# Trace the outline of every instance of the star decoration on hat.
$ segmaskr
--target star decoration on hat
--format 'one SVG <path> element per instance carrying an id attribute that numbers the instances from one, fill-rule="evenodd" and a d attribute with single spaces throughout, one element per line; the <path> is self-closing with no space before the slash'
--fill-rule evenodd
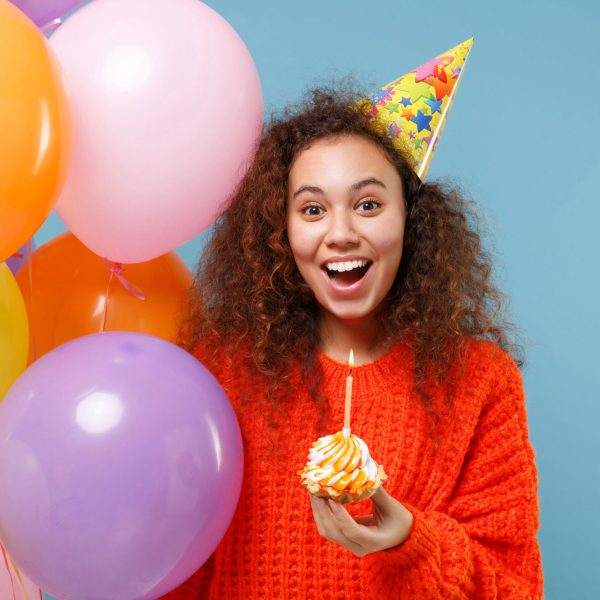
<path id="1" fill-rule="evenodd" d="M 425 102 L 429 108 L 432 115 L 437 112 L 441 113 L 442 100 L 427 99 Z"/>
<path id="2" fill-rule="evenodd" d="M 411 119 L 412 122 L 416 124 L 418 128 L 418 133 L 425 129 L 431 132 L 430 124 L 432 117 L 424 115 L 419 109 L 417 112 L 417 116 Z"/>
<path id="3" fill-rule="evenodd" d="M 446 97 L 449 97 L 454 87 L 454 83 L 456 80 L 451 79 L 444 81 L 438 78 L 431 78 L 427 80 L 435 89 L 436 100 L 442 100 Z"/>
<path id="4" fill-rule="evenodd" d="M 434 70 L 440 63 L 444 61 L 444 57 L 438 57 L 425 63 L 416 69 L 415 70 L 415 78 L 416 82 L 422 81 L 434 75 Z"/>

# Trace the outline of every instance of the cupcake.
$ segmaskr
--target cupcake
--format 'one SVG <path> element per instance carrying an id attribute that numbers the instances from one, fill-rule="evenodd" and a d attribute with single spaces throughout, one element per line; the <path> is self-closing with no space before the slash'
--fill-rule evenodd
<path id="1" fill-rule="evenodd" d="M 382 466 L 377 464 L 371 457 L 366 443 L 356 435 L 342 431 L 320 438 L 310 448 L 307 464 L 303 470 L 299 472 L 303 486 L 315 495 L 325 498 L 330 498 L 342 504 L 354 503 L 370 497 L 381 485 L 387 478 Z"/>

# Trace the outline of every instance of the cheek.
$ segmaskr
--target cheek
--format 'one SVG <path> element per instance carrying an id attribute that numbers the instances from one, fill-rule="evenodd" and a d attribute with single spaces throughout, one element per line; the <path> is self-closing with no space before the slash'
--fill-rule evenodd
<path id="1" fill-rule="evenodd" d="M 288 238 L 293 255 L 297 262 L 309 260 L 313 257 L 319 246 L 320 237 L 318 232 L 318 228 L 313 226 L 311 227 L 302 222 L 299 223 L 292 220 L 288 222 Z"/>
<path id="2" fill-rule="evenodd" d="M 401 257 L 403 246 L 403 233 L 393 235 L 388 235 L 381 238 L 380 245 L 383 253 L 391 258 L 397 258 Z"/>
<path id="3" fill-rule="evenodd" d="M 368 234 L 368 238 L 376 250 L 381 259 L 397 259 L 401 256 L 402 252 L 404 235 L 403 224 L 399 224 L 396 219 L 385 222 L 381 222 L 372 227 Z"/>
<path id="4" fill-rule="evenodd" d="M 403 243 L 402 236 L 386 236 L 386 238 L 380 240 L 377 248 L 377 252 L 379 259 L 381 268 L 380 272 L 384 279 L 390 283 L 394 280 L 396 276 L 401 263 L 403 250 Z"/>

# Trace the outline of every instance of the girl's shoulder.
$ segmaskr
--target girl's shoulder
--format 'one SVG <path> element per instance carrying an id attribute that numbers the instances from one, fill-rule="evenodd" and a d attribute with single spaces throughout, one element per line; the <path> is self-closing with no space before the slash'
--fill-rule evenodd
<path id="1" fill-rule="evenodd" d="M 463 336 L 461 342 L 465 350 L 466 357 L 472 362 L 480 364 L 487 364 L 500 365 L 506 367 L 513 365 L 518 368 L 516 361 L 512 354 L 506 350 L 502 348 L 495 342 L 485 339 L 480 339 L 470 336 Z"/>
<path id="2" fill-rule="evenodd" d="M 517 387 L 521 388 L 523 384 L 521 368 L 511 353 L 492 341 L 465 336 L 463 341 L 464 373 L 465 378 L 484 386 L 491 391 L 504 387 L 509 380 Z"/>

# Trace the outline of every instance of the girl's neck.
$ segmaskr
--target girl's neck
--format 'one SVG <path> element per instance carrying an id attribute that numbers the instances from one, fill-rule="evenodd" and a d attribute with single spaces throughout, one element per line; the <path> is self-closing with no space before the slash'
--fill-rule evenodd
<path id="1" fill-rule="evenodd" d="M 322 314 L 319 322 L 320 344 L 319 348 L 323 353 L 341 363 L 348 362 L 349 352 L 353 348 L 355 366 L 371 363 L 385 353 L 387 349 L 381 324 L 373 317 L 357 320 L 350 320 L 340 319 L 329 314 Z"/>

